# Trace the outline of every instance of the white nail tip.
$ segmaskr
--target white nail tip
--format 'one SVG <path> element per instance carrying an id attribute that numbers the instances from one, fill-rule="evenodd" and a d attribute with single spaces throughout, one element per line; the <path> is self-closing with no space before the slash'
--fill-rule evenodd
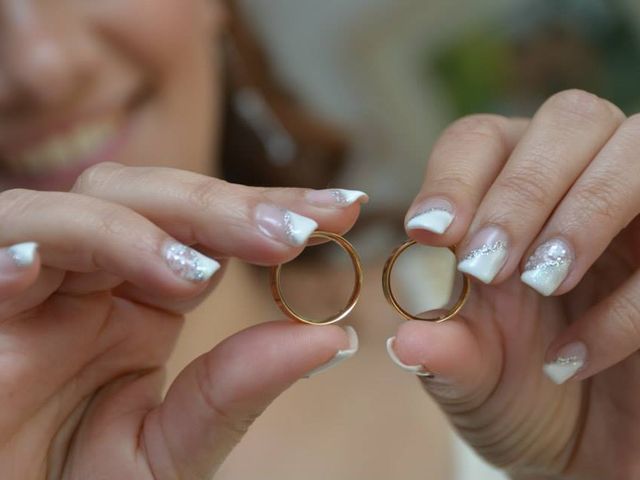
<path id="1" fill-rule="evenodd" d="M 171 243 L 167 248 L 165 252 L 165 258 L 170 268 L 179 276 L 187 280 L 195 282 L 203 282 L 207 281 L 219 270 L 221 266 L 217 261 L 206 256 L 189 247 L 179 243 Z"/>
<path id="2" fill-rule="evenodd" d="M 357 333 L 354 328 L 350 326 L 346 326 L 344 329 L 348 335 L 349 345 L 348 349 L 338 351 L 334 357 L 328 362 L 314 369 L 306 374 L 304 378 L 309 378 L 324 372 L 332 368 L 354 356 L 357 352 L 359 348 L 359 341 Z"/>
<path id="3" fill-rule="evenodd" d="M 488 284 L 492 282 L 503 266 L 507 258 L 507 252 L 506 245 L 501 241 L 491 245 L 486 245 L 471 252 L 462 259 L 458 265 L 458 270 L 464 273 L 471 275 Z"/>
<path id="4" fill-rule="evenodd" d="M 543 268 L 526 271 L 521 275 L 521 281 L 545 296 L 549 296 L 555 292 L 567 276 L 569 269 L 569 264 L 565 263 L 556 267 Z"/>
<path id="5" fill-rule="evenodd" d="M 424 213 L 417 215 L 407 222 L 407 229 L 420 229 L 430 231 L 437 234 L 442 234 L 447 230 L 454 220 L 454 215 L 446 210 L 438 209 L 433 209 Z"/>
<path id="6" fill-rule="evenodd" d="M 580 361 L 561 363 L 557 361 L 557 362 L 545 364 L 543 368 L 545 374 L 555 383 L 559 385 L 564 383 L 576 374 L 584 364 Z"/>
<path id="7" fill-rule="evenodd" d="M 333 190 L 333 194 L 338 204 L 344 206 L 348 206 L 352 205 L 361 200 L 368 201 L 369 197 L 365 192 L 353 190 L 339 189 Z"/>
<path id="8" fill-rule="evenodd" d="M 551 380 L 557 384 L 562 384 L 571 378 L 584 366 L 587 356 L 587 347 L 581 342 L 575 342 L 564 347 L 558 355 L 556 360 L 550 363 L 546 363 L 543 367 L 543 371 Z"/>
<path id="9" fill-rule="evenodd" d="M 31 266 L 34 262 L 36 253 L 38 248 L 38 244 L 34 242 L 28 242 L 24 243 L 18 244 L 8 248 L 8 251 L 16 265 L 20 267 L 26 267 Z"/>
<path id="10" fill-rule="evenodd" d="M 528 260 L 525 266 L 525 270 L 520 277 L 522 281 L 543 295 L 548 296 L 554 293 L 563 282 L 568 275 L 572 259 L 572 255 L 570 247 L 563 241 L 559 239 L 555 239 L 547 242 L 538 247 L 534 253 Z"/>
<path id="11" fill-rule="evenodd" d="M 311 219 L 295 213 L 294 212 L 286 211 L 284 221 L 287 238 L 292 245 L 297 246 L 301 246 L 306 243 L 313 232 L 317 230 L 318 226 L 318 223 Z"/>
<path id="12" fill-rule="evenodd" d="M 414 374 L 418 376 L 432 377 L 433 375 L 429 372 L 426 371 L 422 365 L 415 365 L 413 366 L 404 364 L 398 357 L 394 350 L 393 346 L 395 341 L 396 337 L 389 337 L 386 342 L 386 348 L 389 356 L 393 363 L 403 370 L 410 373 Z"/>

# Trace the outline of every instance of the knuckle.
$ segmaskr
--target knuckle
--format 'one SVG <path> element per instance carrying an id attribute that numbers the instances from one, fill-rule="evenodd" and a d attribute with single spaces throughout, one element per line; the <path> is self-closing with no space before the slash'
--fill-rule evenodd
<path id="1" fill-rule="evenodd" d="M 625 121 L 625 125 L 629 128 L 632 129 L 637 132 L 640 131 L 640 113 L 637 113 L 632 115 Z"/>
<path id="2" fill-rule="evenodd" d="M 441 138 L 441 144 L 454 143 L 452 144 L 487 142 L 498 145 L 502 149 L 506 149 L 507 142 L 505 138 L 504 125 L 507 119 L 498 115 L 484 114 L 474 114 L 462 118 L 456 121 L 446 129 Z"/>
<path id="3" fill-rule="evenodd" d="M 609 315 L 616 328 L 630 338 L 632 341 L 637 342 L 640 338 L 640 303 L 629 295 L 623 294 L 611 301 L 609 305 Z"/>
<path id="4" fill-rule="evenodd" d="M 211 209 L 215 204 L 220 202 L 220 198 L 226 182 L 212 178 L 205 178 L 204 180 L 200 180 L 197 182 L 188 186 L 186 195 L 188 204 L 190 205 L 198 211 Z"/>
<path id="5" fill-rule="evenodd" d="M 255 420 L 260 415 L 260 411 L 240 416 L 224 405 L 227 403 L 232 406 L 234 402 L 229 402 L 221 401 L 220 397 L 215 394 L 216 390 L 215 386 L 212 380 L 214 376 L 212 363 L 205 360 L 201 362 L 196 370 L 196 379 L 198 391 L 207 409 L 218 419 L 219 423 L 227 429 L 228 433 L 238 440 L 246 433 Z"/>
<path id="6" fill-rule="evenodd" d="M 631 148 L 637 149 L 639 141 L 638 137 L 640 133 L 640 114 L 634 114 L 627 119 L 620 128 L 619 132 L 623 137 L 624 142 L 630 144 Z"/>
<path id="7" fill-rule="evenodd" d="M 623 121 L 624 115 L 620 109 L 610 102 L 596 95 L 580 89 L 570 89 L 558 93 L 550 97 L 543 109 L 557 113 L 564 117 L 576 118 L 591 121 L 611 117 L 617 118 L 619 121 Z"/>
<path id="8" fill-rule="evenodd" d="M 477 189 L 472 180 L 473 176 L 461 168 L 456 170 L 454 169 L 442 173 L 441 175 L 434 179 L 434 183 L 437 184 L 439 190 L 445 192 L 458 192 L 470 195 Z"/>
<path id="9" fill-rule="evenodd" d="M 504 204 L 512 206 L 519 210 L 523 209 L 538 208 L 546 207 L 549 200 L 548 186 L 553 184 L 551 175 L 544 173 L 544 169 L 537 167 L 522 165 L 513 171 L 505 174 L 505 176 L 499 180 L 496 186 L 501 193 Z"/>
<path id="10" fill-rule="evenodd" d="M 42 193 L 36 191 L 23 189 L 11 189 L 1 192 L 0 193 L 0 218 L 6 218 L 11 215 L 17 215 L 18 217 L 25 213 L 33 205 L 36 200 Z"/>
<path id="11" fill-rule="evenodd" d="M 96 222 L 95 229 L 99 238 L 127 238 L 132 230 L 132 225 L 126 208 L 113 204 L 101 208 L 96 217 Z"/>
<path id="12" fill-rule="evenodd" d="M 616 218 L 619 211 L 625 209 L 622 199 L 627 198 L 624 193 L 627 187 L 613 176 L 608 178 L 592 178 L 588 180 L 579 188 L 574 192 L 575 200 L 579 206 L 578 210 L 580 211 L 585 220 L 591 218 L 590 222 L 594 222 L 601 221 L 607 224 L 611 223 L 611 220 Z"/>
<path id="13" fill-rule="evenodd" d="M 88 193 L 96 190 L 106 183 L 118 172 L 125 167 L 120 164 L 113 162 L 103 162 L 88 168 L 81 173 L 72 187 L 71 192 L 76 193 Z"/>
<path id="14" fill-rule="evenodd" d="M 614 136 L 610 141 L 607 148 L 614 154 L 614 160 L 608 163 L 614 168 L 620 162 L 616 162 L 615 159 L 636 159 L 637 157 L 636 153 L 640 147 L 640 114 L 634 114 L 624 121 L 618 129 Z M 637 160 L 635 166 L 640 165 Z"/>

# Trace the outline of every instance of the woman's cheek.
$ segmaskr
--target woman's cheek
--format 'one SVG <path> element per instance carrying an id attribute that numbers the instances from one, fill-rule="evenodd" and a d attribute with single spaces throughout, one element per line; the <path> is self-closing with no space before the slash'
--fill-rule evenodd
<path id="1" fill-rule="evenodd" d="M 213 41 L 216 35 L 215 29 L 219 29 L 219 23 L 212 19 L 221 15 L 212 0 L 111 0 L 103 2 L 91 2 L 90 8 L 100 30 L 130 56 L 139 62 L 143 62 L 155 70 L 160 69 L 173 68 L 175 63 L 183 63 L 187 57 L 206 46 L 207 41 Z"/>

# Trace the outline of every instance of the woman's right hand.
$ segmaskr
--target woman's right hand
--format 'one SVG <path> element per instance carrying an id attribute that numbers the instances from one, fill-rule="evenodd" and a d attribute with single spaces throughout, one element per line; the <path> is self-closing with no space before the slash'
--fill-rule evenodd
<path id="1" fill-rule="evenodd" d="M 221 276 L 225 257 L 236 257 L 255 264 L 272 265 L 290 260 L 299 254 L 315 227 L 339 233 L 347 231 L 356 220 L 363 195 L 349 191 L 346 198 L 333 191 L 314 192 L 296 189 L 265 189 L 244 187 L 184 171 L 159 168 L 133 168 L 104 163 L 82 174 L 71 193 L 13 190 L 0 193 L 0 246 L 0 284 L 0 470 L 4 480 L 113 478 L 148 480 L 208 478 L 269 403 L 296 380 L 354 354 L 357 347 L 356 333 L 336 327 L 312 328 L 286 321 L 260 324 L 232 336 L 184 369 L 163 399 L 163 369 L 183 323 L 183 314 L 198 305 L 212 290 Z M 254 294 L 246 291 L 247 302 Z"/>

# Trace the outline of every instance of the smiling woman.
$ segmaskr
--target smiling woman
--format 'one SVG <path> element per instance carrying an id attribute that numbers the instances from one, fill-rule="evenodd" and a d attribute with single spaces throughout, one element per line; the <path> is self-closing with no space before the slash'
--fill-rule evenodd
<path id="1" fill-rule="evenodd" d="M 121 2 L 40 2 L 0 1 L 0 17 L 2 21 L 2 68 L 0 72 L 0 155 L 3 167 L 1 188 L 24 187 L 42 190 L 68 190 L 82 170 L 103 161 L 115 161 L 128 165 L 180 166 L 193 171 L 206 172 L 210 170 L 212 135 L 217 129 L 216 106 L 219 102 L 220 80 L 215 59 L 218 55 L 217 39 L 222 33 L 223 12 L 218 3 L 207 0 L 180 2 L 173 0 Z"/>
<path id="2" fill-rule="evenodd" d="M 640 120 L 602 98 L 577 88 L 560 92 L 545 100 L 531 119 L 479 113 L 456 121 L 435 141 L 423 185 L 405 217 L 405 231 L 415 242 L 434 247 L 457 247 L 458 268 L 475 278 L 468 301 L 456 317 L 442 324 L 406 321 L 389 340 L 389 323 L 377 321 L 387 311 L 376 277 L 362 283 L 362 309 L 349 316 L 353 327 L 304 325 L 286 320 L 260 323 L 273 307 L 266 286 L 241 266 L 227 269 L 229 257 L 260 266 L 277 266 L 298 257 L 318 230 L 343 236 L 354 226 L 369 195 L 356 190 L 301 188 L 326 185 L 346 148 L 341 134 L 305 114 L 274 81 L 262 54 L 219 0 L 0 0 L 0 479 L 5 480 L 182 479 L 229 478 L 326 479 L 451 478 L 446 420 L 481 454 L 517 479 L 631 479 L 639 476 L 640 314 L 640 176 L 638 162 Z M 306 308 L 321 306 L 339 286 L 344 271 L 329 261 L 311 272 L 302 261 L 286 270 L 297 275 L 287 299 L 302 293 Z M 190 332 L 203 344 L 202 355 L 168 362 L 189 312 L 189 322 L 206 320 L 206 328 Z M 220 471 L 222 464 L 256 419 L 286 390 L 285 396 Z M 401 163 L 396 159 L 383 181 L 388 199 L 408 188 L 389 186 Z M 218 303 L 205 303 L 229 269 Z M 342 3 L 289 0 L 295 8 Z M 211 348 L 213 327 L 225 330 L 218 345 Z M 223 170 L 240 185 L 210 176 Z M 225 25 L 233 36 L 221 54 Z M 258 148 L 258 161 L 244 141 L 248 137 Z M 364 363 L 351 361 L 361 344 Z M 434 207 L 447 222 L 432 222 Z M 356 329 L 370 327 L 359 343 Z M 382 235 L 366 235 L 369 246 Z M 270 189 L 265 183 L 295 185 Z M 534 2 L 554 9 L 557 2 Z M 224 169 L 217 152 L 225 149 Z"/>

